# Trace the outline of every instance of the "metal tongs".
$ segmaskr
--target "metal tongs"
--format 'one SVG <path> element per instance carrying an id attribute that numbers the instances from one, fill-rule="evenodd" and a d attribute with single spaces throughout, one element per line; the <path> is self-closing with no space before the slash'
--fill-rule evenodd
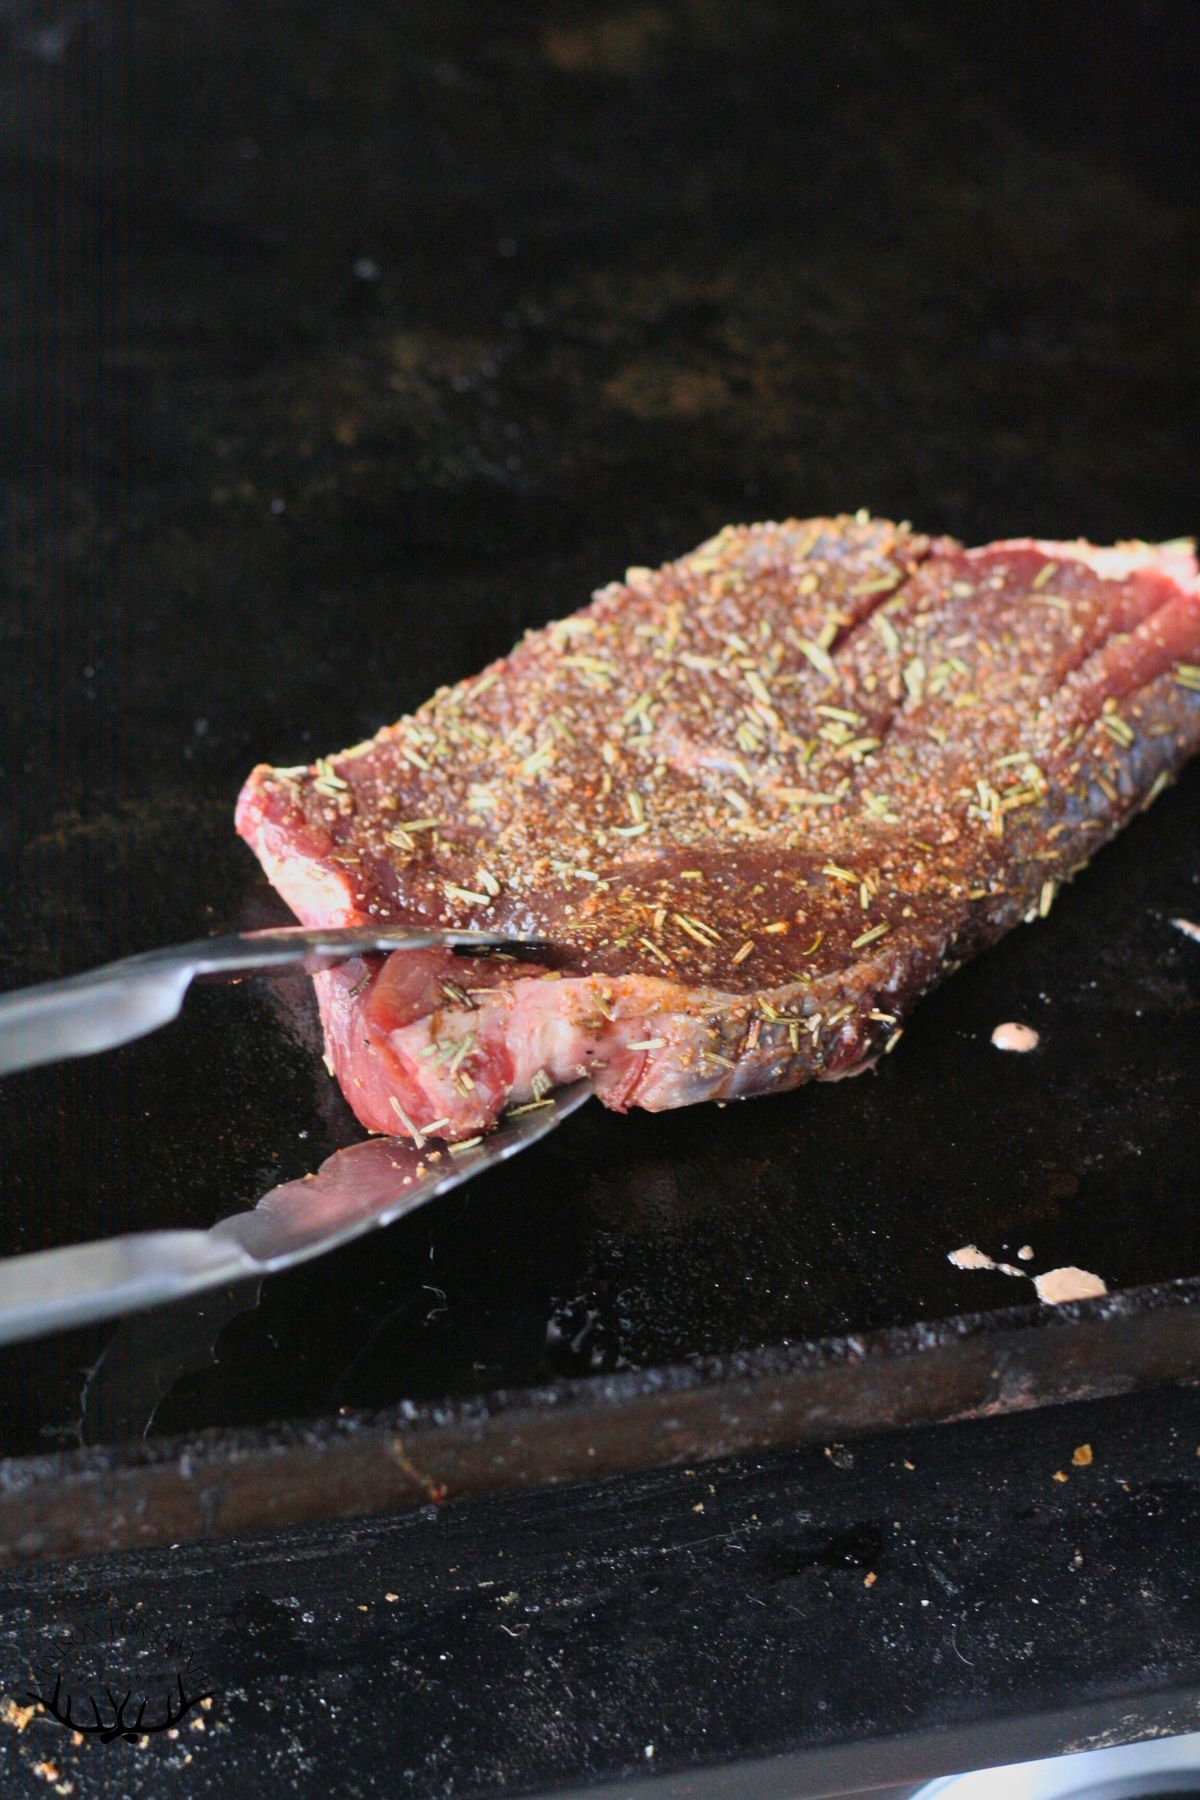
<path id="1" fill-rule="evenodd" d="M 589 1097 L 592 1086 L 581 1080 L 528 1110 L 519 1110 L 476 1143 L 460 1150 L 378 1137 L 336 1153 L 314 1178 L 287 1183 L 265 1195 L 254 1209 L 229 1216 L 210 1228 L 141 1232 L 0 1259 L 0 1344 L 65 1329 L 291 1267 L 394 1220 L 538 1140 Z M 207 940 L 139 955 L 63 980 L 0 995 L 0 1074 L 99 1052 L 144 1036 L 177 1017 L 192 980 L 305 969 L 311 973 L 364 953 L 444 947 L 466 954 L 519 949 L 527 956 L 538 946 L 497 933 L 443 930 L 310 929 L 299 927 Z"/>

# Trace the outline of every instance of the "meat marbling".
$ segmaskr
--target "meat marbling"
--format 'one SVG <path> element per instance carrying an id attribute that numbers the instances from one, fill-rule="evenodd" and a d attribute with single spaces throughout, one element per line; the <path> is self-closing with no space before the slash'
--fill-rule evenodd
<path id="1" fill-rule="evenodd" d="M 973 550 L 864 515 L 733 527 L 661 570 L 632 569 L 579 613 L 527 635 L 507 658 L 447 689 L 367 742 L 298 769 L 256 768 L 241 794 L 236 823 L 280 893 L 305 924 L 395 923 L 500 929 L 554 944 L 551 964 L 404 952 L 348 963 L 315 978 L 331 1064 L 360 1121 L 377 1132 L 464 1139 L 584 1071 L 615 1110 L 744 1097 L 857 1072 L 893 1045 L 916 998 L 1018 922 L 1046 913 L 1059 886 L 1160 789 L 1200 743 L 1200 589 L 1193 547 L 1008 541 Z"/>

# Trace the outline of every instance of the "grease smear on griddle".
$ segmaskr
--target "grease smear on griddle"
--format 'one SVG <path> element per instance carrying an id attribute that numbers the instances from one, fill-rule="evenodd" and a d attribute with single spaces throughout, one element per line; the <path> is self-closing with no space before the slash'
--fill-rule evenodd
<path id="1" fill-rule="evenodd" d="M 971 1243 L 949 1253 L 947 1259 L 959 1269 L 981 1269 L 995 1271 L 1019 1278 L 1025 1277 L 1026 1272 L 1010 1264 L 996 1261 Z"/>

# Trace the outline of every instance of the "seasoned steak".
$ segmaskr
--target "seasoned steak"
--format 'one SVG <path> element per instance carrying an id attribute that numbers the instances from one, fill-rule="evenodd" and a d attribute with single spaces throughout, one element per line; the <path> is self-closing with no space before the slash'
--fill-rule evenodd
<path id="1" fill-rule="evenodd" d="M 710 1098 L 739 1098 L 858 1071 L 895 1044 L 912 1003 L 946 973 L 1019 922 L 1047 912 L 1059 886 L 1165 784 L 1200 742 L 1200 586 L 1192 547 L 1010 541 L 972 550 L 864 515 L 731 528 L 661 570 L 631 569 L 581 612 L 526 636 L 512 653 L 369 740 L 306 768 L 256 768 L 239 799 L 238 828 L 305 924 L 392 922 L 480 927 L 551 940 L 551 965 L 416 952 L 351 962 L 316 978 L 330 1061 L 358 1118 L 375 1131 L 464 1138 L 585 1071 L 608 1106 L 658 1109 Z"/>

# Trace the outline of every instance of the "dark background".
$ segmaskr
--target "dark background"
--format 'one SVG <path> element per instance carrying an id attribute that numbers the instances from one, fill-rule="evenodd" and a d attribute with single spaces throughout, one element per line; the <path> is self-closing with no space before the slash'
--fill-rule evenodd
<path id="1" fill-rule="evenodd" d="M 366 735 L 625 568 L 680 553 L 727 520 L 867 507 L 978 541 L 1009 533 L 1172 536 L 1196 527 L 1199 400 L 1195 13 L 1189 5 L 656 4 L 617 6 L 8 3 L 0 84 L 4 506 L 4 982 L 17 986 L 149 946 L 281 916 L 230 822 L 238 784 L 257 759 L 291 763 Z M 1165 921 L 1196 909 L 1194 772 L 1033 931 L 1019 933 L 928 1005 L 877 1078 L 729 1110 L 618 1120 L 590 1107 L 540 1150 L 372 1241 L 278 1281 L 223 1331 L 217 1365 L 164 1376 L 159 1433 L 366 1407 L 718 1353 L 1014 1302 L 1015 1284 L 951 1270 L 945 1253 L 966 1240 L 1098 1269 L 1115 1287 L 1191 1273 L 1199 956 Z M 125 1053 L 10 1080 L 3 1088 L 4 1252 L 152 1225 L 206 1225 L 354 1135 L 318 1063 L 304 984 L 198 993 L 178 1027 Z M 2 1355 L 5 1453 L 138 1435 L 150 1413 L 116 1381 L 79 1398 L 109 1328 Z M 1038 1058 L 1000 1060 L 986 1041 L 1003 1017 L 1027 1018 L 1044 1032 Z"/>
<path id="2" fill-rule="evenodd" d="M 1196 8 L 1164 4 L 649 3 L 525 6 L 4 0 L 0 7 L 0 370 L 3 984 L 18 986 L 155 944 L 280 916 L 230 823 L 238 783 L 255 760 L 295 761 L 363 736 L 625 568 L 679 553 L 727 520 L 866 506 L 978 541 L 1009 532 L 1155 537 L 1196 530 L 1200 381 Z M 849 1757 L 764 1782 L 763 1792 L 825 1789 L 1196 1724 L 1197 1396 L 1178 1391 L 332 1526 L 5 1575 L 0 1593 L 5 1681 L 23 1621 L 113 1590 L 197 1634 L 223 1687 L 211 1734 L 140 1755 L 3 1725 L 4 1793 L 49 1792 L 34 1762 L 51 1754 L 79 1792 L 144 1794 L 485 1793 L 734 1762 L 725 1792 L 750 1792 L 741 1758 L 850 1744 Z M 1019 932 L 928 1003 L 879 1077 L 739 1108 L 617 1120 L 590 1106 L 541 1149 L 378 1238 L 226 1303 L 0 1354 L 0 1454 L 105 1442 L 154 1433 L 321 1414 L 694 1357 L 1012 1302 L 1014 1283 L 950 1270 L 944 1253 L 969 1238 L 1099 1269 L 1117 1287 L 1195 1272 L 1198 953 L 1165 922 L 1199 910 L 1194 849 L 1200 788 L 1193 770 L 1033 930 Z M 180 1025 L 128 1052 L 3 1083 L 1 1253 L 147 1225 L 204 1224 L 313 1164 L 352 1131 L 317 1062 L 304 987 L 200 992 Z M 987 1034 L 1013 1015 L 1043 1029 L 1039 1057 L 997 1059 Z M 1062 1707 L 1052 1728 L 967 1741 L 940 1733 Z"/>

